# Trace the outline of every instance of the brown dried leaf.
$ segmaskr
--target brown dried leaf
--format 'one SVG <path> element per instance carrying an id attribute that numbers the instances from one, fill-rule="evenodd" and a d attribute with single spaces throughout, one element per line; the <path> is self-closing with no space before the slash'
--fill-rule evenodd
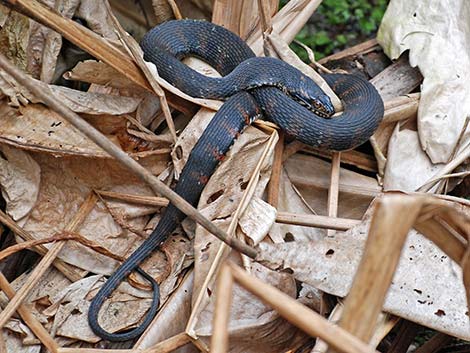
<path id="1" fill-rule="evenodd" d="M 13 219 L 18 221 L 28 215 L 36 203 L 38 196 L 40 180 L 40 167 L 28 153 L 21 150 L 4 145 L 0 145 L 0 188 L 7 205 L 6 211 Z"/>

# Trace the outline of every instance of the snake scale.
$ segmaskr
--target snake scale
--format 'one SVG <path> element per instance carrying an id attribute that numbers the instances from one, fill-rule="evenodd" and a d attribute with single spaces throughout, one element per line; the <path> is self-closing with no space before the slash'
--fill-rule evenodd
<path id="1" fill-rule="evenodd" d="M 338 117 L 330 118 L 334 112 L 330 99 L 312 80 L 288 64 L 275 58 L 257 57 L 241 38 L 224 28 L 205 21 L 189 20 L 178 20 L 166 22 L 150 30 L 144 37 L 141 43 L 145 60 L 155 64 L 160 76 L 184 92 L 194 97 L 226 100 L 209 124 L 192 151 L 176 186 L 175 191 L 193 205 L 197 205 L 201 192 L 212 174 L 239 134 L 255 119 L 261 116 L 277 124 L 286 134 L 312 146 L 338 151 L 350 149 L 366 142 L 376 129 L 383 116 L 383 103 L 377 91 L 369 82 L 358 76 L 343 74 L 327 74 L 321 75 L 343 102 L 343 113 Z M 159 223 L 150 235 L 130 257 L 112 274 L 93 299 L 88 314 L 90 327 L 101 338 L 111 341 L 122 341 L 132 339 L 142 334 L 155 316 L 159 306 L 159 288 L 154 279 L 138 267 L 171 233 L 184 218 L 184 214 L 171 204 L 165 210 Z M 153 285 L 153 303 L 139 327 L 121 333 L 109 333 L 98 324 L 99 311 L 104 302 L 118 286 L 132 271 L 136 271 Z M 222 78 L 211 78 L 196 72 L 180 61 L 186 56 L 195 56 L 207 62 L 221 74 Z"/>

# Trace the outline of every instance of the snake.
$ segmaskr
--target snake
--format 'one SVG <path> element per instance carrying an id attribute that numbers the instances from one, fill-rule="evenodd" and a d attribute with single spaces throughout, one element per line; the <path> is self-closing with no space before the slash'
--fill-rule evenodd
<path id="1" fill-rule="evenodd" d="M 174 191 L 195 207 L 205 185 L 236 139 L 255 119 L 262 118 L 278 125 L 285 134 L 311 146 L 334 151 L 341 151 L 351 149 L 367 141 L 375 131 L 383 117 L 384 111 L 383 101 L 373 85 L 359 75 L 330 73 L 321 75 L 342 102 L 343 110 L 337 117 L 330 99 L 313 80 L 294 67 L 279 59 L 271 57 L 258 57 L 240 37 L 223 27 L 206 21 L 186 19 L 164 22 L 147 32 L 140 43 L 146 61 L 153 63 L 157 68 L 159 76 L 190 96 L 225 101 L 192 149 Z M 163 211 L 160 221 L 148 237 L 120 266 L 107 280 L 92 300 L 88 315 L 89 325 L 95 334 L 108 341 L 126 341 L 140 336 L 152 321 L 159 309 L 159 287 L 155 280 L 138 266 L 165 241 L 186 216 L 171 203 Z M 99 324 L 98 317 L 101 307 L 123 280 L 134 270 L 150 282 L 153 290 L 152 303 L 139 326 L 123 332 L 110 333 Z M 221 77 L 209 77 L 198 72 L 183 63 L 182 59 L 190 56 L 197 57 L 212 66 L 220 73 Z"/>

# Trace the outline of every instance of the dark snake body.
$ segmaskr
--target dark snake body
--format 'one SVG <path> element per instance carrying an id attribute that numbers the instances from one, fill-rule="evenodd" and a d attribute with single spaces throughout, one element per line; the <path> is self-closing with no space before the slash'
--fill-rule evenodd
<path id="1" fill-rule="evenodd" d="M 367 81 L 357 76 L 340 74 L 326 74 L 322 76 L 342 101 L 343 113 L 337 118 L 325 119 L 305 107 L 307 106 L 327 117 L 333 113 L 330 100 L 313 81 L 288 64 L 273 58 L 256 58 L 253 52 L 240 38 L 224 28 L 204 21 L 182 20 L 168 22 L 156 27 L 146 34 L 141 43 L 145 59 L 156 64 L 160 76 L 191 96 L 226 100 L 212 120 L 193 149 L 183 170 L 175 191 L 193 205 L 197 205 L 202 190 L 224 156 L 242 130 L 261 114 L 281 127 L 286 133 L 309 145 L 331 150 L 343 150 L 350 149 L 367 141 L 374 132 L 383 116 L 383 102 L 374 87 Z M 94 298 L 89 309 L 89 325 L 97 335 L 109 341 L 122 341 L 132 339 L 142 334 L 157 312 L 159 305 L 158 283 L 137 266 L 154 251 L 175 229 L 186 216 L 170 203 L 164 212 L 156 228 L 140 246 L 109 278 Z M 127 332 L 112 334 L 104 330 L 98 323 L 98 313 L 105 300 L 132 271 L 137 271 L 151 282 L 154 291 L 153 302 L 141 325 Z M 214 67 L 224 77 L 210 78 L 198 73 L 182 63 L 181 59 L 188 56 L 199 57 Z"/>

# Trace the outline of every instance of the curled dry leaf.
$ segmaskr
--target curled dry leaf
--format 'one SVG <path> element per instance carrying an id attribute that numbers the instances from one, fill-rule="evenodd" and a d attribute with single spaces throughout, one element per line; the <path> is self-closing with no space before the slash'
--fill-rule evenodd
<path id="1" fill-rule="evenodd" d="M 470 112 L 470 88 L 467 83 L 470 78 L 470 28 L 467 24 L 470 20 L 470 4 L 464 0 L 457 0 L 450 6 L 444 2 L 436 2 L 429 0 L 418 2 L 411 2 L 404 0 L 393 0 L 388 7 L 378 33 L 378 40 L 387 55 L 394 59 L 406 50 L 410 49 L 410 65 L 419 67 L 424 77 L 418 114 L 418 122 L 420 141 L 423 148 L 434 163 L 447 162 L 457 143 L 466 118 Z"/>
<path id="2" fill-rule="evenodd" d="M 465 288 L 462 282 L 462 272 L 459 266 L 434 244 L 415 230 L 411 230 L 403 249 L 401 259 L 386 298 L 383 309 L 385 311 L 439 331 L 468 340 L 470 335 Z M 338 232 L 332 237 L 328 237 L 317 242 L 293 242 L 282 244 L 273 244 L 261 243 L 259 247 L 260 251 L 259 260 L 278 270 L 290 269 L 298 280 L 308 283 L 323 291 L 342 297 L 348 294 L 355 273 L 361 259 L 368 231 L 373 206 L 371 206 L 362 223 L 343 233 Z M 462 205 L 448 203 L 453 207 L 462 210 L 470 218 L 470 209 Z"/>
<path id="3" fill-rule="evenodd" d="M 27 152 L 4 145 L 0 145 L 0 188 L 7 205 L 6 211 L 13 219 L 17 221 L 27 216 L 35 205 L 38 197 L 40 182 L 40 167 L 35 161 Z"/>

